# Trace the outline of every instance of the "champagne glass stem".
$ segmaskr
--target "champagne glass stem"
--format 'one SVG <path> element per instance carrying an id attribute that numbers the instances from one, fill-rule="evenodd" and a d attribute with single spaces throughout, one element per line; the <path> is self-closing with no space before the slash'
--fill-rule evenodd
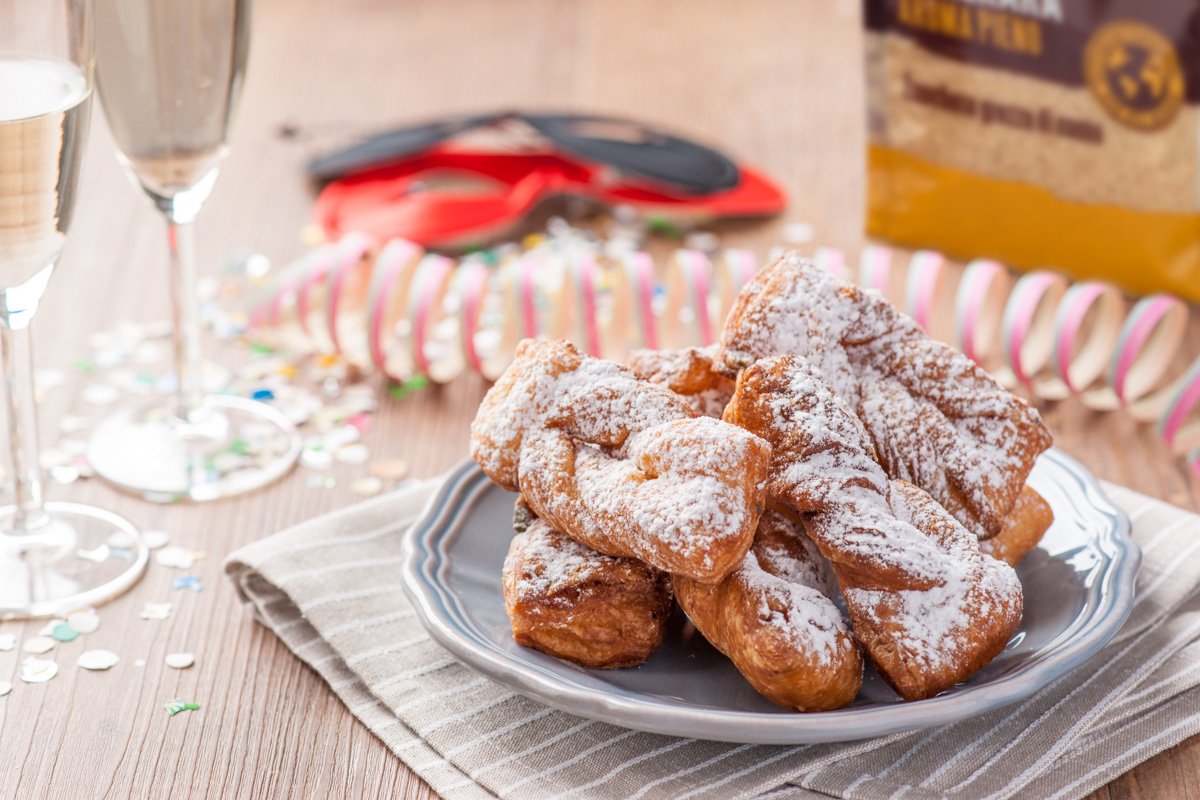
<path id="1" fill-rule="evenodd" d="M 201 380 L 202 345 L 198 298 L 196 293 L 197 271 L 194 223 L 190 221 L 177 221 L 168 216 L 168 238 L 170 250 L 170 273 L 175 370 L 177 378 L 178 414 L 182 419 L 192 420 L 192 415 L 201 407 L 203 400 Z"/>
<path id="2" fill-rule="evenodd" d="M 0 325 L 0 341 L 4 365 L 6 390 L 5 395 L 14 480 L 15 509 L 13 525 L 15 533 L 33 533 L 44 527 L 50 519 L 44 510 L 39 455 L 37 412 L 33 382 L 32 351 L 28 319 L 10 318 Z M 25 323 L 15 327 L 14 322 Z"/>

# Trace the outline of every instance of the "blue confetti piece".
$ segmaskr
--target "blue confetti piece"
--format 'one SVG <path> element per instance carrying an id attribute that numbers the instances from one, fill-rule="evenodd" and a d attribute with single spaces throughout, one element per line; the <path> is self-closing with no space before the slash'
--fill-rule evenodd
<path id="1" fill-rule="evenodd" d="M 189 589 L 195 592 L 202 592 L 203 586 L 198 576 L 190 575 L 174 579 L 172 586 L 173 589 Z"/>
<path id="2" fill-rule="evenodd" d="M 260 389 L 253 392 L 252 399 L 257 400 L 271 400 L 275 398 L 274 392 L 269 389 Z"/>

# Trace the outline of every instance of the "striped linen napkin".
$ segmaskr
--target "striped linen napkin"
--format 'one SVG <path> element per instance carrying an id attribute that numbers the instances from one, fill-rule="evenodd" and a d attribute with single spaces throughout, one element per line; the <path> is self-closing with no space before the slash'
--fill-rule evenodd
<path id="1" fill-rule="evenodd" d="M 1089 663 L 1023 701 L 953 725 L 866 741 L 799 746 L 737 745 L 638 732 L 556 711 L 489 681 L 455 660 L 424 633 L 400 585 L 401 537 L 438 485 L 429 481 L 291 528 L 233 553 L 225 568 L 257 618 L 323 677 L 358 718 L 442 797 L 535 799 L 767 798 L 781 800 L 828 797 L 921 800 L 936 798 L 1080 797 L 1200 730 L 1200 517 L 1119 487 L 1105 486 L 1112 501 L 1127 512 L 1144 555 L 1133 613 L 1116 638 Z"/>

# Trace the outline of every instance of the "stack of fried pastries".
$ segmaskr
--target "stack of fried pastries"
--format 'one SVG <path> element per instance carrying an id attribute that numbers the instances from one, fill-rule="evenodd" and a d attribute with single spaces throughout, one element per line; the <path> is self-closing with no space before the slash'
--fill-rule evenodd
<path id="1" fill-rule="evenodd" d="M 588 357 L 567 342 L 524 341 L 513 363 L 487 395 L 472 426 L 472 455 L 494 482 L 521 493 L 518 529 L 502 571 L 506 607 L 517 642 L 588 667 L 622 667 L 644 662 L 663 639 L 674 597 L 697 629 L 732 662 L 760 693 L 779 705 L 807 712 L 836 708 L 853 700 L 861 685 L 864 654 L 903 699 L 932 697 L 982 668 L 1005 647 L 1021 621 L 1023 598 L 1014 566 L 1053 521 L 1049 507 L 1025 482 L 1035 457 L 1050 441 L 1037 413 L 951 349 L 933 341 L 878 297 L 814 272 L 804 260 L 785 255 L 742 292 L 718 348 L 635 352 L 628 367 Z"/>

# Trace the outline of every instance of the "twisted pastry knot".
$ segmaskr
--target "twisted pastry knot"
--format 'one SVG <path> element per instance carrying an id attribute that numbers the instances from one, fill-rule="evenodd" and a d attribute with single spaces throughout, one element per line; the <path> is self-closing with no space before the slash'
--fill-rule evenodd
<path id="1" fill-rule="evenodd" d="M 707 583 L 718 583 L 741 562 L 749 548 L 763 507 L 770 446 L 753 434 L 712 418 L 697 418 L 690 405 L 664 387 L 653 385 L 626 367 L 586 356 L 569 343 L 526 340 L 519 345 L 514 363 L 487 394 L 472 426 L 472 455 L 492 480 L 507 488 L 520 491 L 532 510 L 551 526 L 604 555 L 637 558 L 654 567 Z"/>
<path id="2" fill-rule="evenodd" d="M 788 354 L 802 355 L 816 365 L 832 390 L 863 422 L 887 476 L 908 480 L 924 489 L 981 539 L 997 534 L 1022 490 L 1037 455 L 1051 445 L 1051 438 L 1036 410 L 1007 391 L 963 354 L 946 344 L 929 338 L 913 320 L 896 309 L 880 295 L 838 279 L 792 251 L 766 267 L 743 289 L 725 325 L 714 368 L 731 377 L 763 357 Z"/>
<path id="3" fill-rule="evenodd" d="M 862 684 L 863 659 L 855 637 L 831 598 L 836 589 L 829 567 L 799 524 L 769 509 L 762 515 L 752 548 L 740 566 L 718 585 L 708 585 L 675 575 L 671 583 L 680 606 L 708 641 L 727 656 L 760 694 L 778 705 L 802 711 L 818 711 L 839 708 L 853 701 Z"/>
<path id="4" fill-rule="evenodd" d="M 981 553 L 977 539 L 921 489 L 903 480 L 890 481 L 874 457 L 871 439 L 862 423 L 825 383 L 818 368 L 800 356 L 765 358 L 742 372 L 723 418 L 771 442 L 773 454 L 767 488 L 768 505 L 800 519 L 823 555 L 831 561 L 857 637 L 885 680 L 905 699 L 920 699 L 934 695 L 969 677 L 999 653 L 1016 630 L 1022 615 L 1021 588 L 1013 568 Z"/>
<path id="5" fill-rule="evenodd" d="M 720 418 L 734 390 L 734 381 L 713 371 L 713 359 L 717 345 L 702 348 L 694 347 L 671 350 L 655 350 L 643 349 L 634 351 L 627 360 L 629 366 L 652 383 L 663 385 L 687 401 L 699 415 Z"/>

